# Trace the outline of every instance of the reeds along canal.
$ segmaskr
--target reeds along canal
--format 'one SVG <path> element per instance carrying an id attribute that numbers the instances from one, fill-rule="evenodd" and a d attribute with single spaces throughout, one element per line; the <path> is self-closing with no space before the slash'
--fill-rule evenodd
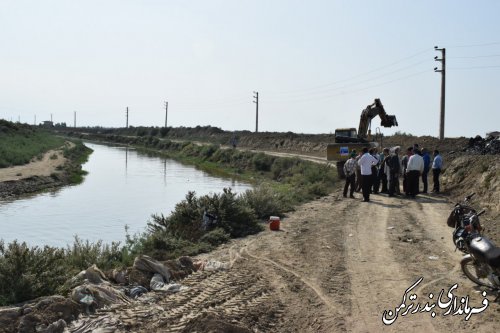
<path id="1" fill-rule="evenodd" d="M 81 239 L 93 242 L 99 240 L 108 243 L 125 240 L 125 225 L 129 228 L 129 235 L 144 231 L 151 214 L 170 214 L 177 203 L 184 199 L 187 191 L 194 191 L 199 195 L 220 192 L 226 187 L 231 187 L 237 193 L 243 192 L 252 186 L 232 180 L 214 177 L 204 172 L 169 159 L 144 154 L 129 148 L 86 143 L 94 151 L 82 168 L 89 172 L 81 184 L 65 187 L 56 191 L 44 193 L 17 200 L 0 202 L 0 237 L 6 244 L 14 240 L 24 241 L 31 245 L 65 247 L 73 242 L 75 234 Z"/>

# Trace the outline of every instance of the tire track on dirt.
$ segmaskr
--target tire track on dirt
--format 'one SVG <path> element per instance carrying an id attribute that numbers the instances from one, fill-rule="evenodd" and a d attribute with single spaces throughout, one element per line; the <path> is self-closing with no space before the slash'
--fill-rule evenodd
<path id="1" fill-rule="evenodd" d="M 329 309 L 333 311 L 338 312 L 342 315 L 345 315 L 346 313 L 337 307 L 335 303 L 330 300 L 320 289 L 320 288 L 303 276 L 296 271 L 270 259 L 251 254 L 248 250 L 248 248 L 244 248 L 244 253 L 248 256 L 262 263 L 267 263 L 277 267 L 277 268 L 293 275 L 302 283 L 308 287 Z"/>
<path id="2" fill-rule="evenodd" d="M 266 231 L 262 237 L 246 242 L 236 251 L 234 247 L 229 248 L 230 258 L 241 258 L 241 263 L 256 266 L 271 281 L 279 299 L 285 306 L 286 314 L 283 319 L 285 323 L 279 327 L 279 332 L 342 332 L 346 331 L 345 318 L 349 313 L 350 305 L 346 297 L 349 284 L 345 270 L 342 221 L 337 218 L 337 196 L 329 196 L 317 201 L 303 205 L 295 212 L 289 215 L 282 223 L 280 232 Z"/>
<path id="3" fill-rule="evenodd" d="M 349 322 L 349 331 L 362 332 L 393 332 L 408 331 L 409 324 L 414 332 L 435 332 L 434 328 L 430 321 L 420 316 L 411 318 L 407 317 L 404 321 L 397 322 L 390 326 L 383 326 L 382 315 L 384 310 L 394 310 L 401 302 L 405 289 L 411 285 L 404 262 L 400 265 L 401 257 L 394 253 L 387 236 L 387 228 L 397 222 L 398 216 L 393 213 L 402 207 L 401 200 L 378 196 L 371 196 L 371 203 L 366 203 L 357 201 L 348 206 L 349 211 L 357 212 L 355 218 L 349 221 L 346 226 L 349 236 L 346 241 L 348 260 L 348 269 L 351 279 L 351 286 L 353 309 Z"/>

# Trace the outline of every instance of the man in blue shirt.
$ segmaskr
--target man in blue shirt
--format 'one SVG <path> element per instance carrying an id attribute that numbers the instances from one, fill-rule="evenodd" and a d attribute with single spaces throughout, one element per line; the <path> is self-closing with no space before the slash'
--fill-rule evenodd
<path id="1" fill-rule="evenodd" d="M 430 161 L 431 163 L 430 157 L 426 148 L 423 148 L 422 151 L 422 155 L 424 163 L 424 169 L 422 173 L 423 192 L 421 193 L 427 193 L 428 189 L 428 173 L 430 169 Z"/>
<path id="2" fill-rule="evenodd" d="M 434 184 L 432 193 L 438 193 L 440 192 L 439 181 L 439 176 L 441 172 L 442 166 L 442 160 L 441 155 L 440 155 L 438 150 L 434 150 L 434 159 L 432 164 L 433 178 L 433 180 Z"/>

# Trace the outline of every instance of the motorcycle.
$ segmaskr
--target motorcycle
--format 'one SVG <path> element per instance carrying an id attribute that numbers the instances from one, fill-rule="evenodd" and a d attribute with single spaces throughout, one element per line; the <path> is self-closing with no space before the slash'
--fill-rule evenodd
<path id="1" fill-rule="evenodd" d="M 461 268 L 465 275 L 472 281 L 480 286 L 484 286 L 499 292 L 500 290 L 500 249 L 490 240 L 481 233 L 482 228 L 479 217 L 486 212 L 483 210 L 478 213 L 470 204 L 471 200 L 475 193 L 466 196 L 463 202 L 455 205 L 447 221 L 447 225 L 454 228 L 453 234 L 453 241 L 457 249 L 465 254 L 461 261 Z"/>

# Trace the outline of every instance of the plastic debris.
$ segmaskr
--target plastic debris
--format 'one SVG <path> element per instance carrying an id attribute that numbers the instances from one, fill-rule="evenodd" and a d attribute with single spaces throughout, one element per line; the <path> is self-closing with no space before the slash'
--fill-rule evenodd
<path id="1" fill-rule="evenodd" d="M 188 289 L 189 288 L 176 283 L 172 283 L 168 284 L 164 282 L 163 277 L 159 274 L 154 274 L 154 275 L 151 280 L 150 285 L 151 290 L 158 291 L 164 291 L 174 293 L 184 290 Z"/>
<path id="2" fill-rule="evenodd" d="M 133 267 L 138 269 L 142 271 L 156 273 L 160 274 L 167 282 L 170 280 L 171 276 L 169 269 L 165 265 L 158 261 L 157 261 L 150 257 L 145 255 L 141 255 L 136 257 L 134 261 Z"/>
<path id="3" fill-rule="evenodd" d="M 222 271 L 227 270 L 230 268 L 230 264 L 229 263 L 225 263 L 213 260 L 210 260 L 206 262 L 203 268 L 203 270 L 208 271 Z"/>
<path id="4" fill-rule="evenodd" d="M 126 291 L 126 294 L 130 297 L 135 299 L 143 294 L 147 293 L 148 291 L 145 287 L 141 286 L 136 286 L 130 289 L 131 290 Z"/>

